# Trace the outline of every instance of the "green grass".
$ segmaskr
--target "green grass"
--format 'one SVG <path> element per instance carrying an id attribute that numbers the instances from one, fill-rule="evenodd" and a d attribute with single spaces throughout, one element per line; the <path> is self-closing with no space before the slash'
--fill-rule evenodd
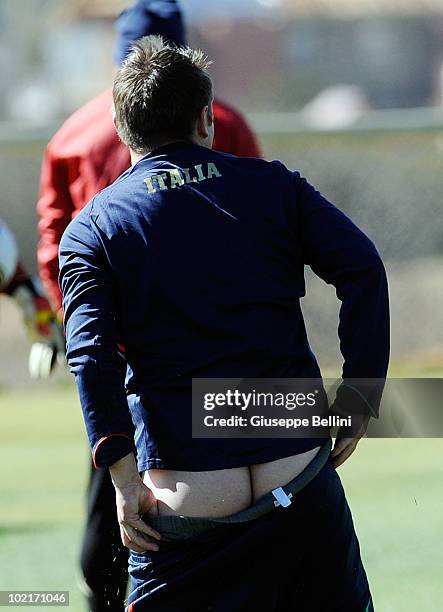
<path id="1" fill-rule="evenodd" d="M 77 399 L 73 388 L 53 387 L 46 390 L 8 391 L 0 395 L 0 590 L 70 590 L 71 609 L 76 612 L 84 609 L 82 598 L 77 586 L 77 561 L 81 531 L 88 457 L 86 438 Z"/>
<path id="2" fill-rule="evenodd" d="M 84 430 L 76 395 L 73 387 L 51 386 L 35 390 L 4 390 L 0 396 L 0 590 L 43 589 L 70 590 L 71 610 L 80 612 L 85 609 L 77 584 L 77 560 L 82 524 L 82 517 L 88 460 Z M 340 469 L 353 513 L 374 595 L 377 612 L 401 612 L 434 611 L 440 609 L 443 598 L 443 583 L 441 579 L 443 564 L 442 528 L 443 506 L 443 440 L 371 440 L 362 441 L 358 450 L 350 461 Z"/>

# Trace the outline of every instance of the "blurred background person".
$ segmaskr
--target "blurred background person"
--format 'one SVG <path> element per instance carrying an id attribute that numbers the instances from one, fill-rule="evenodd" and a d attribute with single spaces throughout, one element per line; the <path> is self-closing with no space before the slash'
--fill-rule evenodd
<path id="1" fill-rule="evenodd" d="M 49 376 L 57 362 L 58 355 L 63 359 L 64 353 L 64 341 L 62 329 L 55 316 L 46 297 L 42 291 L 39 283 L 29 275 L 19 260 L 19 251 L 17 243 L 13 234 L 5 222 L 0 219 L 0 293 L 10 296 L 21 310 L 28 337 L 32 344 L 28 362 L 30 377 L 35 378 L 45 378 Z"/>
<path id="2" fill-rule="evenodd" d="M 96 193 L 110 184 L 130 165 L 129 153 L 126 146 L 119 140 L 112 121 L 112 94 L 109 88 L 73 114 L 53 137 L 46 148 L 41 176 L 40 195 L 37 207 L 39 218 L 39 232 L 38 259 L 40 276 L 54 307 L 57 311 L 61 308 L 61 296 L 58 284 L 58 246 L 62 233 L 70 221 Z M 121 14 L 116 22 L 117 36 L 113 57 L 116 66 L 122 62 L 135 40 L 147 34 L 159 34 L 178 45 L 185 44 L 186 36 L 180 7 L 176 0 L 140 0 Z M 257 140 L 243 116 L 236 110 L 216 98 L 214 104 L 215 138 L 214 149 L 242 156 L 260 157 L 261 153 Z"/>
<path id="3" fill-rule="evenodd" d="M 128 148 L 119 140 L 112 119 L 112 90 L 108 89 L 81 108 L 69 118 L 49 142 L 45 152 L 41 176 L 40 195 L 37 207 L 39 218 L 39 231 L 38 260 L 41 279 L 60 318 L 62 318 L 62 300 L 58 282 L 58 257 L 59 243 L 66 226 L 96 193 L 108 186 L 131 165 Z M 81 566 L 90 609 L 94 612 L 104 610 L 123 611 L 127 580 L 127 549 L 122 546 L 116 517 L 115 492 L 107 469 L 96 468 L 92 461 L 88 488 L 87 515 L 81 554 Z M 121 14 L 116 22 L 117 36 L 113 57 L 116 67 L 124 60 L 134 41 L 147 34 L 159 34 L 178 46 L 186 43 L 185 28 L 180 6 L 176 0 L 139 0 Z M 214 100 L 215 149 L 238 155 L 257 157 L 261 154 L 256 138 L 240 113 L 223 102 Z M 122 376 L 125 369 L 122 362 Z"/>

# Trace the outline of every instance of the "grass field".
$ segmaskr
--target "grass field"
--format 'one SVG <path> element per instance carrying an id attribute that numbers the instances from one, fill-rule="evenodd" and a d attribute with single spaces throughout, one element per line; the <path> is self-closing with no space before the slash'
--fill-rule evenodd
<path id="1" fill-rule="evenodd" d="M 53 385 L 51 387 L 23 390 L 2 390 L 0 396 L 0 590 L 53 589 L 70 591 L 71 611 L 80 612 L 85 609 L 77 584 L 77 559 L 82 523 L 82 513 L 88 457 L 80 412 L 73 386 Z M 354 515 L 373 592 L 377 612 L 434 612 L 441 609 L 443 598 L 443 440 L 364 440 L 353 458 L 340 470 Z"/>

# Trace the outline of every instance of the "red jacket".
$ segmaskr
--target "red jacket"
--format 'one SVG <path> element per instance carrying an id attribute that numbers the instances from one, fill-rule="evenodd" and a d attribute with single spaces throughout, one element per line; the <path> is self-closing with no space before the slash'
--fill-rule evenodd
<path id="1" fill-rule="evenodd" d="M 61 237 L 68 224 L 93 196 L 109 185 L 130 166 L 129 149 L 118 139 L 112 120 L 112 91 L 107 90 L 74 113 L 53 137 L 46 148 L 41 175 L 39 200 L 37 205 L 40 239 L 37 252 L 40 276 L 54 308 L 58 311 L 63 303 L 58 283 L 58 250 Z M 261 153 L 256 138 L 242 116 L 235 110 L 219 101 L 214 101 L 215 134 L 214 149 L 242 156 L 260 157 Z"/>

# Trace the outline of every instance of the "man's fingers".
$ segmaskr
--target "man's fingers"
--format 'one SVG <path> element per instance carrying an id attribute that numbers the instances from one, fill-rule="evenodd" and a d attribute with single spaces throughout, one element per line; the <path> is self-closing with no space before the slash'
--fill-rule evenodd
<path id="1" fill-rule="evenodd" d="M 138 553 L 145 553 L 148 549 L 146 544 L 142 546 L 139 546 L 133 542 L 122 528 L 121 529 L 121 538 L 122 542 L 125 547 Z"/>
<path id="2" fill-rule="evenodd" d="M 134 551 L 142 553 L 148 550 L 154 551 L 158 551 L 159 549 L 158 545 L 154 542 L 150 541 L 138 530 L 128 525 L 121 525 L 121 532 L 123 544 L 127 547 Z"/>
<path id="3" fill-rule="evenodd" d="M 339 467 L 341 465 L 351 456 L 357 447 L 358 441 L 354 439 L 351 443 L 347 444 L 343 449 L 343 450 L 334 456 L 333 457 L 333 464 L 335 468 Z"/>
<path id="4" fill-rule="evenodd" d="M 354 447 L 354 449 L 345 451 L 339 455 L 333 460 L 333 464 L 334 468 L 337 468 L 341 466 L 353 453 L 355 449 Z"/>
<path id="5" fill-rule="evenodd" d="M 355 440 L 354 438 L 341 438 L 336 440 L 334 447 L 330 455 L 334 458 L 335 457 L 345 450 L 345 448 Z"/>
<path id="6" fill-rule="evenodd" d="M 140 532 L 147 535 L 152 538 L 159 540 L 161 539 L 161 535 L 155 530 L 146 523 L 140 518 L 134 519 L 136 520 L 127 521 L 128 525 Z"/>
<path id="7" fill-rule="evenodd" d="M 120 526 L 123 544 L 127 547 L 137 552 L 155 551 L 159 550 L 157 543 L 152 540 L 160 540 L 161 536 L 156 530 L 142 520 L 141 515 L 145 514 L 148 508 L 152 507 L 156 500 L 149 488 L 144 485 L 137 472 L 134 455 L 130 454 L 112 466 L 111 472 L 116 490 L 117 515 Z M 121 476 L 125 473 L 125 469 L 130 473 L 131 479 L 126 473 L 126 479 Z M 115 484 L 120 480 L 120 485 Z"/>
<path id="8" fill-rule="evenodd" d="M 370 418 L 369 416 L 364 416 L 358 424 L 359 428 L 357 432 L 355 432 L 355 428 L 339 428 L 333 450 L 332 449 L 331 456 L 334 467 L 337 467 L 344 463 L 355 450 L 360 440 L 365 434 Z"/>

